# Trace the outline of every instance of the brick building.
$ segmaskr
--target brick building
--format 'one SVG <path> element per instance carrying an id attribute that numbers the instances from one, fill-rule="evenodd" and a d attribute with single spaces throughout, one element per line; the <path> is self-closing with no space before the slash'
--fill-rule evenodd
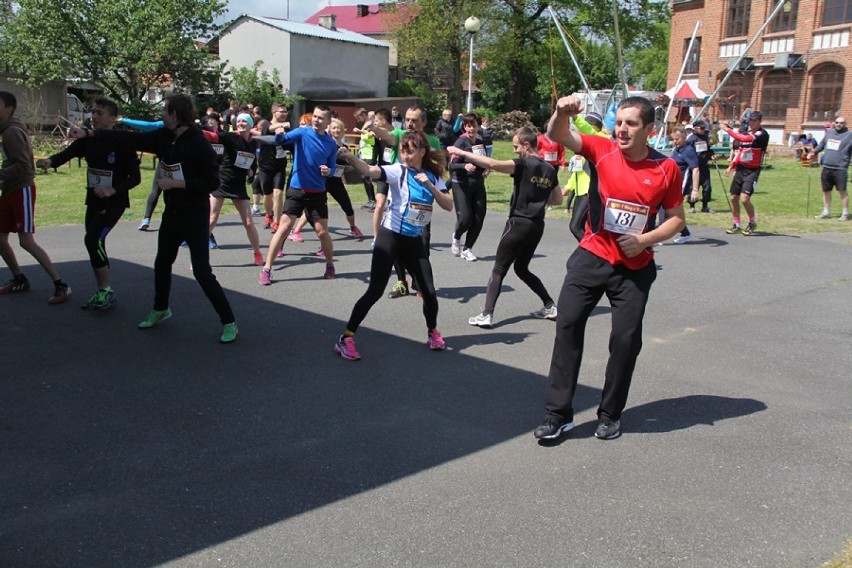
<path id="1" fill-rule="evenodd" d="M 849 117 L 852 113 L 852 46 L 849 41 L 852 28 L 852 0 L 787 0 L 784 7 L 740 63 L 739 68 L 724 85 L 709 113 L 713 119 L 737 118 L 746 107 L 764 112 L 763 126 L 769 131 L 773 143 L 787 143 L 790 133 L 812 132 L 819 138 L 826 124 L 839 114 Z M 669 54 L 668 85 L 675 85 L 696 21 L 701 21 L 696 40 L 696 46 L 685 70 L 684 79 L 698 79 L 700 88 L 711 94 L 777 5 L 777 0 L 671 0 L 672 21 Z"/>

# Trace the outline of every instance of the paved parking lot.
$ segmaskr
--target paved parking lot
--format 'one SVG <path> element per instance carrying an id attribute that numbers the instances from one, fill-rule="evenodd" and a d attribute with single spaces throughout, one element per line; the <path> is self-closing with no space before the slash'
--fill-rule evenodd
<path id="1" fill-rule="evenodd" d="M 530 433 L 543 417 L 543 393 L 553 339 L 553 323 L 532 318 L 538 299 L 510 273 L 490 331 L 470 327 L 466 318 L 479 312 L 504 214 L 490 212 L 476 251 L 481 261 L 467 264 L 448 253 L 453 214 L 436 214 L 432 256 L 440 303 L 439 326 L 450 348 L 441 354 L 427 351 L 425 326 L 417 298 L 384 299 L 374 307 L 357 335 L 362 362 L 342 362 L 331 349 L 369 275 L 369 240 L 357 242 L 338 229 L 334 236 L 338 279 L 324 282 L 315 237 L 287 246 L 287 256 L 275 265 L 273 286 L 260 287 L 242 227 L 231 216 L 215 231 L 221 247 L 211 259 L 239 318 L 240 337 L 236 345 L 218 345 L 219 322 L 191 276 L 185 251 L 175 265 L 171 319 L 144 333 L 135 327 L 151 307 L 156 233 L 138 233 L 134 222 L 121 223 L 108 240 L 119 303 L 108 313 L 85 313 L 77 307 L 94 289 L 79 226 L 39 229 L 37 235 L 75 291 L 70 305 L 47 306 L 51 286 L 43 272 L 21 253 L 34 290 L 19 296 L 0 297 L 3 329 L 0 402 L 0 567 L 97 566 L 565 566 L 816 567 L 852 536 L 852 355 L 852 245 L 847 239 L 768 234 L 728 237 L 722 230 L 694 229 L 695 243 L 658 248 L 659 271 L 645 321 L 645 338 L 619 440 L 603 442 L 593 438 L 609 332 L 608 306 L 602 302 L 590 320 L 577 403 L 577 427 L 560 445 L 540 446 Z M 574 242 L 565 221 L 550 221 L 532 268 L 556 296 Z M 332 210 L 332 226 L 342 222 L 340 210 Z"/>

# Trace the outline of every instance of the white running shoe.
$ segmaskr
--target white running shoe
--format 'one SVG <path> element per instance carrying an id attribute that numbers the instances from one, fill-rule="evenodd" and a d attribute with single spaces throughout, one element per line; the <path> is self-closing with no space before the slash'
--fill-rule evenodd
<path id="1" fill-rule="evenodd" d="M 692 241 L 693 239 L 692 235 L 683 235 L 674 239 L 673 242 L 675 244 L 684 244 Z"/>
<path id="2" fill-rule="evenodd" d="M 477 260 L 476 256 L 471 249 L 467 248 L 461 251 L 460 258 L 466 261 L 472 262 Z"/>
<path id="3" fill-rule="evenodd" d="M 487 314 L 482 313 L 469 319 L 469 324 L 485 328 L 492 328 L 492 314 Z"/>
<path id="4" fill-rule="evenodd" d="M 555 320 L 557 317 L 557 308 L 555 304 L 549 307 L 543 307 L 539 310 L 533 313 L 534 316 L 540 319 L 546 319 Z"/>
<path id="5" fill-rule="evenodd" d="M 451 253 L 456 256 L 459 256 L 461 252 L 461 247 L 460 240 L 455 238 L 456 237 L 452 236 L 451 249 Z"/>

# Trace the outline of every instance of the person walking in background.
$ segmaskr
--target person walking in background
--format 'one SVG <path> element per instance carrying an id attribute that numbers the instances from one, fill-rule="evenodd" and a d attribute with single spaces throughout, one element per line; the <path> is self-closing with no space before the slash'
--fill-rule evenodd
<path id="1" fill-rule="evenodd" d="M 451 253 L 466 261 L 471 262 L 478 260 L 472 250 L 482 229 L 487 211 L 487 200 L 484 177 L 486 170 L 478 166 L 476 161 L 468 160 L 468 154 L 485 156 L 485 148 L 483 142 L 478 136 L 479 125 L 477 115 L 473 113 L 464 114 L 462 121 L 464 132 L 448 149 L 454 147 L 463 151 L 459 153 L 451 153 L 449 168 L 451 175 L 452 192 L 457 220 L 451 242 Z M 460 243 L 463 234 L 465 238 L 464 244 Z"/>
<path id="2" fill-rule="evenodd" d="M 36 242 L 34 236 L 35 229 L 34 216 L 36 198 L 35 173 L 33 154 L 25 124 L 14 115 L 17 108 L 17 98 L 10 92 L 0 90 L 0 195 L 0 255 L 12 273 L 12 279 L 0 286 L 0 294 L 27 292 L 31 285 L 19 265 L 15 254 L 9 242 L 9 233 L 17 233 L 20 246 L 34 257 L 53 281 L 54 291 L 48 300 L 48 304 L 61 304 L 70 297 L 71 290 L 69 285 L 63 281 L 47 253 Z"/>
<path id="3" fill-rule="evenodd" d="M 839 116 L 834 119 L 833 128 L 827 130 L 824 137 L 809 156 L 812 161 L 819 153 L 824 152 L 821 180 L 823 195 L 823 212 L 816 218 L 825 219 L 830 218 L 830 209 L 832 197 L 832 189 L 836 188 L 840 196 L 842 209 L 839 221 L 849 221 L 849 201 L 847 189 L 848 177 L 848 170 L 852 153 L 852 133 L 848 130 L 846 118 Z"/>
<path id="4" fill-rule="evenodd" d="M 709 204 L 712 198 L 712 190 L 709 163 L 713 158 L 714 154 L 710 144 L 710 138 L 707 121 L 703 119 L 696 119 L 693 124 L 693 131 L 687 138 L 686 143 L 690 145 L 695 151 L 698 158 L 699 182 L 701 189 L 701 194 L 700 198 L 702 206 L 700 211 L 703 213 L 714 213 Z M 691 200 L 690 205 L 690 212 L 694 213 L 696 200 Z"/>
<path id="5" fill-rule="evenodd" d="M 698 157 L 693 146 L 687 143 L 686 129 L 681 126 L 677 126 L 672 130 L 671 139 L 674 145 L 672 153 L 672 157 L 678 166 L 683 180 L 682 189 L 683 196 L 693 205 L 698 200 L 700 183 L 700 170 Z M 679 236 L 673 240 L 673 244 L 685 244 L 692 241 L 692 236 L 685 223 Z"/>

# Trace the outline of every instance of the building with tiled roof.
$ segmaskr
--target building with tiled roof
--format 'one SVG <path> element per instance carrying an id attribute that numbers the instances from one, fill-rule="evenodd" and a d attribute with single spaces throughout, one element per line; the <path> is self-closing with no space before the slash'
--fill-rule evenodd
<path id="1" fill-rule="evenodd" d="M 390 46 L 388 66 L 394 70 L 397 66 L 397 52 L 395 43 L 392 37 L 394 31 L 415 17 L 412 4 L 380 3 L 378 4 L 359 4 L 340 6 L 326 6 L 305 20 L 306 24 L 324 25 L 361 34 L 374 39 L 387 42 Z"/>

